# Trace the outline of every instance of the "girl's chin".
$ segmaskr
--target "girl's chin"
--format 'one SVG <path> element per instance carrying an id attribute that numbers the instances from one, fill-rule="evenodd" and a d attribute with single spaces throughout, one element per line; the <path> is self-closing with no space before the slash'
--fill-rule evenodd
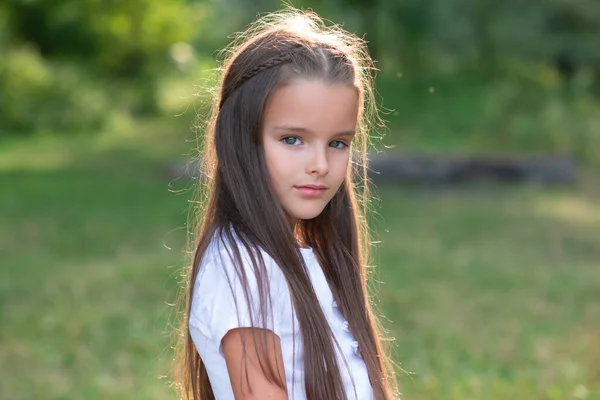
<path id="1" fill-rule="evenodd" d="M 288 210 L 288 217 L 292 220 L 309 220 L 315 218 L 321 214 L 323 210 L 323 208 L 318 208 L 320 209 L 316 209 L 308 210 L 307 209 L 301 210 L 297 210 L 297 212 L 291 212 L 291 214 Z"/>

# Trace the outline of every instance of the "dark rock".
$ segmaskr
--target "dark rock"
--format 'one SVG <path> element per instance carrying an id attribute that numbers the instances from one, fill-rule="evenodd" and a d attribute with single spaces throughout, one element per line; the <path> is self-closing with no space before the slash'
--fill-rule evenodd
<path id="1" fill-rule="evenodd" d="M 464 182 L 481 180 L 502 181 L 524 181 L 548 184 L 564 184 L 573 183 L 576 179 L 576 165 L 572 157 L 561 155 L 500 156 L 466 155 L 433 155 L 398 153 L 386 153 L 372 156 L 370 165 L 371 179 L 375 182 L 408 182 L 443 183 Z"/>

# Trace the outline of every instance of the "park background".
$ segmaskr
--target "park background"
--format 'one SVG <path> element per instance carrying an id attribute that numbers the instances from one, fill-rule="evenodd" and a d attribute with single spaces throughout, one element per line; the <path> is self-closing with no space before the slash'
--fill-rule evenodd
<path id="1" fill-rule="evenodd" d="M 378 68 L 378 98 L 388 127 L 373 134 L 384 137 L 377 147 L 387 154 L 409 153 L 437 157 L 466 154 L 487 157 L 524 157 L 541 154 L 571 159 L 576 178 L 562 184 L 484 179 L 468 182 L 388 182 L 377 185 L 373 229 L 377 237 L 374 279 L 384 324 L 395 341 L 394 354 L 403 398 L 417 400 L 523 400 L 600 399 L 600 56 L 600 2 L 593 0 L 296 0 L 294 6 L 309 8 L 367 39 Z M 186 225 L 193 182 L 176 167 L 194 154 L 196 112 L 204 110 L 218 50 L 259 14 L 283 7 L 277 0 L 3 0 L 0 7 L 0 399 L 176 399 L 169 385 L 174 301 L 184 259 Z"/>

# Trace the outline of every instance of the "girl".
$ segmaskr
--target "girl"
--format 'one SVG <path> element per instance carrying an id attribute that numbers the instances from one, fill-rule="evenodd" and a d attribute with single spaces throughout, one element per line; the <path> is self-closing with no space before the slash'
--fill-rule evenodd
<path id="1" fill-rule="evenodd" d="M 368 233 L 364 214 L 368 198 L 366 153 L 368 116 L 376 117 L 371 74 L 373 66 L 363 41 L 337 27 L 328 27 L 313 13 L 290 10 L 262 18 L 235 43 L 224 63 L 222 82 L 207 132 L 203 157 L 206 182 L 202 224 L 194 241 L 195 255 L 189 275 L 186 317 L 184 322 L 183 371 L 177 384 L 184 399 L 242 399 L 381 400 L 395 398 L 392 369 L 382 348 L 367 293 Z"/>

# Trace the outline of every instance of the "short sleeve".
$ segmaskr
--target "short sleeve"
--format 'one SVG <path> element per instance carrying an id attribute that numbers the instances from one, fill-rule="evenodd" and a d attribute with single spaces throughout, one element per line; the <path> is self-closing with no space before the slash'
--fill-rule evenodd
<path id="1" fill-rule="evenodd" d="M 236 328 L 247 327 L 259 327 L 269 329 L 281 338 L 282 319 L 285 313 L 284 306 L 285 299 L 289 299 L 289 291 L 283 274 L 272 258 L 263 251 L 261 253 L 265 267 L 262 273 L 266 279 L 263 283 L 263 289 L 267 299 L 264 321 L 260 311 L 259 287 L 256 273 L 249 254 L 242 245 L 237 245 L 243 262 L 241 266 L 235 266 L 234 253 L 229 245 L 225 245 L 220 239 L 214 239 L 206 252 L 195 281 L 195 285 L 189 320 L 190 327 L 199 330 L 222 354 L 221 341 L 228 331 Z M 245 295 L 243 281 L 240 275 L 240 270 L 245 273 L 248 296 Z"/>

